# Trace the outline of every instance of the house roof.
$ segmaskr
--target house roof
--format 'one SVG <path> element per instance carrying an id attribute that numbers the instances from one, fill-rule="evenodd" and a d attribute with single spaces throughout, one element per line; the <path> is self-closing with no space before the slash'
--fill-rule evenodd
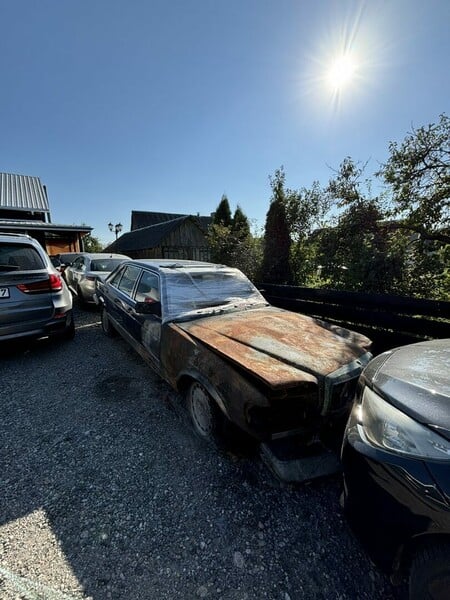
<path id="1" fill-rule="evenodd" d="M 44 212 L 49 213 L 50 211 L 46 190 L 38 177 L 4 173 L 0 173 L 0 209 L 4 208 L 18 210 Z"/>
<path id="2" fill-rule="evenodd" d="M 34 220 L 22 220 L 0 219 L 0 231 L 8 230 L 9 231 L 21 231 L 25 229 L 30 231 L 34 230 L 54 231 L 73 231 L 77 232 L 88 233 L 92 231 L 92 227 L 86 226 L 69 225 L 48 223 Z"/>
<path id="3" fill-rule="evenodd" d="M 146 211 L 135 211 L 133 210 L 131 214 L 131 231 L 132 231 L 146 227 L 151 226 L 189 216 L 185 214 L 169 213 Z M 206 230 L 212 222 L 212 216 L 189 215 L 196 219 L 197 219 L 201 227 Z"/>
<path id="4" fill-rule="evenodd" d="M 185 215 L 177 218 L 131 231 L 124 234 L 114 242 L 107 247 L 105 251 L 129 252 L 135 250 L 147 249 L 157 247 L 171 232 L 179 227 L 184 222 L 190 220 L 198 227 L 199 226 L 194 217 Z"/>

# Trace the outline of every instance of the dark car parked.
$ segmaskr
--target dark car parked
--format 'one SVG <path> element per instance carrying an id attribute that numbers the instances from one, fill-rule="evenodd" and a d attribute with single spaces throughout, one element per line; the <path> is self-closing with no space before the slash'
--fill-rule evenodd
<path id="1" fill-rule="evenodd" d="M 342 459 L 344 471 L 344 509 L 354 529 L 364 543 L 376 564 L 391 573 L 394 581 L 409 573 L 410 599 L 446 599 L 450 597 L 450 339 L 418 343 L 398 348 L 380 355 L 371 361 L 360 377 L 356 401 L 347 426 L 342 449 Z"/>
<path id="2" fill-rule="evenodd" d="M 41 337 L 55 335 L 71 338 L 75 333 L 72 309 L 72 297 L 65 283 L 40 244 L 28 235 L 0 233 L 0 341 L 10 340 L 27 337 Z"/>
<path id="3" fill-rule="evenodd" d="M 117 330 L 149 363 L 152 367 L 178 391 L 186 394 L 188 412 L 197 433 L 204 438 L 222 440 L 233 426 L 261 441 L 275 440 L 295 435 L 306 448 L 316 442 L 323 427 L 348 413 L 361 369 L 372 358 L 368 350 L 371 342 L 362 335 L 304 316 L 270 306 L 249 280 L 238 270 L 218 265 L 192 261 L 154 260 L 127 260 L 103 282 L 97 282 L 97 294 L 102 306 L 102 326 L 107 335 Z"/>

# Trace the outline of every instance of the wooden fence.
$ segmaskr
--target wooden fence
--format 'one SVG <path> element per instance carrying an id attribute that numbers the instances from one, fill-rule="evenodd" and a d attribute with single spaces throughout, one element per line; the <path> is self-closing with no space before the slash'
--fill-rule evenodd
<path id="1" fill-rule="evenodd" d="M 267 300 L 275 306 L 334 322 L 362 332 L 376 340 L 384 340 L 378 345 L 390 346 L 392 341 L 396 344 L 433 338 L 450 338 L 450 302 L 442 301 L 422 300 L 399 296 L 340 291 L 269 284 L 262 284 L 258 287 Z"/>

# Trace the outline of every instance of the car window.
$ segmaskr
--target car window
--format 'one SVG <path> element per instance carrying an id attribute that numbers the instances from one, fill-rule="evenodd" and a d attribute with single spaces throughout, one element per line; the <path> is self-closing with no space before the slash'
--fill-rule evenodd
<path id="1" fill-rule="evenodd" d="M 67 254 L 63 253 L 59 255 L 59 257 L 63 264 L 68 265 L 72 265 L 78 257 L 77 253 L 76 255 L 68 253 Z"/>
<path id="2" fill-rule="evenodd" d="M 144 271 L 138 285 L 135 296 L 135 300 L 138 302 L 152 302 L 160 300 L 159 283 L 159 279 L 157 275 L 148 271 Z"/>
<path id="3" fill-rule="evenodd" d="M 116 259 L 107 258 L 103 259 L 97 259 L 92 261 L 90 266 L 90 270 L 92 271 L 109 272 L 114 270 L 124 259 Z"/>
<path id="4" fill-rule="evenodd" d="M 120 280 L 118 287 L 121 291 L 131 296 L 132 291 L 134 287 L 136 281 L 141 271 L 141 269 L 137 267 L 129 265 L 125 268 L 121 279 Z"/>
<path id="5" fill-rule="evenodd" d="M 50 259 L 54 267 L 60 267 L 62 263 L 61 264 L 61 260 L 57 257 L 55 256 L 51 256 Z"/>
<path id="6" fill-rule="evenodd" d="M 0 271 L 20 271 L 37 270 L 42 269 L 46 266 L 38 252 L 34 247 L 24 244 L 1 243 L 0 246 Z"/>
<path id="7" fill-rule="evenodd" d="M 81 269 L 83 265 L 84 261 L 83 257 L 79 257 L 71 265 L 73 269 Z"/>
<path id="8" fill-rule="evenodd" d="M 110 285 L 117 288 L 120 280 L 124 271 L 124 268 L 121 268 L 107 280 Z"/>

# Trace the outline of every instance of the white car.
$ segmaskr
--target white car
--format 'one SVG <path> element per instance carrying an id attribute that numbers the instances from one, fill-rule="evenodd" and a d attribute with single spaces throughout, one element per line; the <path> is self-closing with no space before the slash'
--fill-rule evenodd
<path id="1" fill-rule="evenodd" d="M 123 261 L 129 259 L 129 257 L 121 254 L 103 253 L 83 253 L 75 259 L 73 263 L 65 269 L 65 278 L 70 289 L 78 298 L 80 304 L 95 303 L 94 296 L 96 289 L 96 281 L 103 280 Z"/>

